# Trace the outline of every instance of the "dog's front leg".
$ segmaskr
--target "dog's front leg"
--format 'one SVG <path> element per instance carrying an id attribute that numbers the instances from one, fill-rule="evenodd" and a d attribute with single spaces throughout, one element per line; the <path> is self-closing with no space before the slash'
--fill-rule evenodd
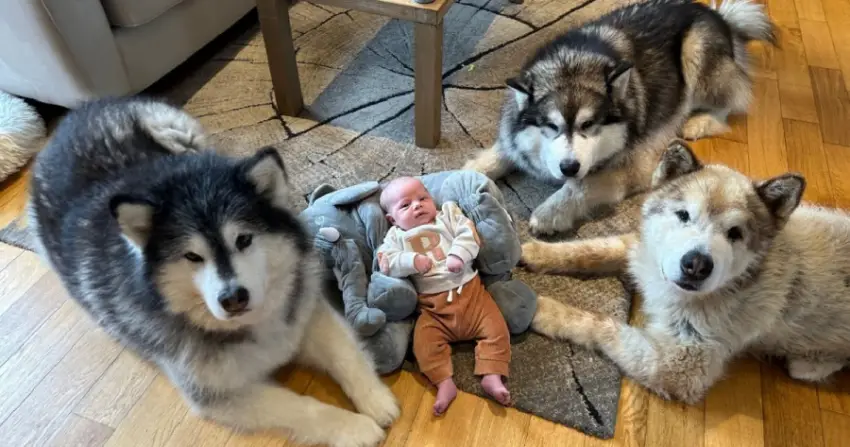
<path id="1" fill-rule="evenodd" d="M 552 243 L 536 240 L 529 241 L 522 245 L 522 255 L 521 262 L 527 270 L 542 273 L 581 273 L 608 274 L 622 272 L 626 267 L 629 248 L 637 242 L 637 233 L 631 233 L 618 236 Z"/>
<path id="2" fill-rule="evenodd" d="M 388 427 L 397 419 L 400 413 L 398 402 L 392 392 L 380 379 L 372 363 L 363 349 L 358 343 L 352 330 L 347 324 L 325 301 L 318 303 L 315 315 L 305 335 L 298 361 L 325 371 L 336 381 L 358 410 L 372 418 L 382 427 Z"/>
<path id="3" fill-rule="evenodd" d="M 688 403 L 695 403 L 701 400 L 707 391 L 722 374 L 728 357 L 722 349 L 688 343 L 677 343 L 675 338 L 652 333 L 644 329 L 634 327 L 619 321 L 570 306 L 542 295 L 538 301 L 538 308 L 532 323 L 532 330 L 550 338 L 566 340 L 590 349 L 598 349 L 609 358 L 627 375 L 664 398 L 672 398 Z"/>
<path id="4" fill-rule="evenodd" d="M 268 383 L 258 383 L 241 390 L 227 397 L 196 405 L 194 409 L 204 417 L 234 428 L 251 432 L 272 430 L 285 431 L 293 441 L 309 445 L 324 444 L 333 447 L 376 447 L 385 437 L 385 432 L 372 418 L 324 403 L 312 397 L 297 394 L 288 389 Z"/>
<path id="5" fill-rule="evenodd" d="M 498 150 L 498 141 L 490 148 L 479 152 L 476 157 L 468 161 L 463 167 L 464 170 L 472 170 L 482 173 L 494 181 L 498 180 L 514 169 L 514 164 Z"/>
<path id="6" fill-rule="evenodd" d="M 540 236 L 572 230 L 577 221 L 586 218 L 591 211 L 600 206 L 617 204 L 625 198 L 635 180 L 630 178 L 626 170 L 622 169 L 605 170 L 587 177 L 581 180 L 568 179 L 563 186 L 549 197 L 533 212 L 529 224 L 532 235 Z"/>

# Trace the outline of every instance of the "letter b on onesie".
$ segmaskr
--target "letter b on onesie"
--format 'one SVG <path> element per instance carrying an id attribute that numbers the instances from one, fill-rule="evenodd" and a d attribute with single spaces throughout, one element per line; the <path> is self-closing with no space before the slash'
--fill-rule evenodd
<path id="1" fill-rule="evenodd" d="M 440 236 L 436 232 L 430 231 L 423 231 L 411 237 L 409 240 L 410 245 L 416 253 L 428 256 L 433 260 L 437 262 L 445 260 L 446 256 L 440 245 Z"/>

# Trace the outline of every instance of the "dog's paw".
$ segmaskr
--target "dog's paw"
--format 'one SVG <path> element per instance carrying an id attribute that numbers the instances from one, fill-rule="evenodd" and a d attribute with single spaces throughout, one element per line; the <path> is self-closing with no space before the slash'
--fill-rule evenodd
<path id="1" fill-rule="evenodd" d="M 823 381 L 837 371 L 843 368 L 844 362 L 837 362 L 827 361 L 821 362 L 799 359 L 793 359 L 788 362 L 788 372 L 791 377 L 798 380 L 809 382 L 819 382 Z"/>
<path id="2" fill-rule="evenodd" d="M 708 114 L 702 114 L 691 117 L 683 126 L 681 132 L 681 136 L 686 140 L 693 141 L 726 133 L 730 131 L 730 127 L 725 123 L 720 121 L 712 115 Z"/>
<path id="3" fill-rule="evenodd" d="M 332 422 L 336 426 L 332 438 L 328 443 L 331 447 L 374 447 L 380 444 L 384 439 L 386 435 L 385 431 L 372 419 L 362 414 L 351 413 L 343 420 L 339 420 Z"/>
<path id="4" fill-rule="evenodd" d="M 362 396 L 357 399 L 352 399 L 355 406 L 359 412 L 369 417 L 382 427 L 389 427 L 400 415 L 401 411 L 397 400 L 395 396 L 389 388 L 378 379 L 376 385 L 367 390 L 363 391 Z"/>
<path id="5" fill-rule="evenodd" d="M 522 252 L 518 265 L 528 271 L 541 273 L 545 271 L 545 242 L 539 241 L 531 241 L 522 244 L 521 248 Z"/>
<path id="6" fill-rule="evenodd" d="M 537 237 L 544 237 L 571 230 L 574 223 L 573 219 L 565 215 L 551 215 L 547 213 L 534 213 L 529 220 L 529 230 L 532 236 Z"/>

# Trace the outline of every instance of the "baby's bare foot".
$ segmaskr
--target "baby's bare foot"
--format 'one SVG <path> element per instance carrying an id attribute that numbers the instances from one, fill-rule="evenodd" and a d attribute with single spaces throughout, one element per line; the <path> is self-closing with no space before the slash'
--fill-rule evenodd
<path id="1" fill-rule="evenodd" d="M 486 393 L 493 397 L 496 401 L 505 406 L 510 406 L 510 393 L 504 384 L 500 375 L 496 374 L 484 375 L 481 381 L 482 387 Z"/>
<path id="2" fill-rule="evenodd" d="M 456 398 L 457 392 L 457 388 L 451 377 L 450 377 L 437 384 L 437 394 L 433 409 L 435 415 L 439 416 L 443 414 L 451 403 Z"/>

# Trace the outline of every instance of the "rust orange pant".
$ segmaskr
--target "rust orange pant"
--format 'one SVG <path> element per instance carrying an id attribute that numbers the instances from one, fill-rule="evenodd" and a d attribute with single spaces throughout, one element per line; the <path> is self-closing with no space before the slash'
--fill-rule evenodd
<path id="1" fill-rule="evenodd" d="M 434 385 L 453 375 L 450 342 L 476 340 L 474 373 L 478 375 L 497 374 L 508 377 L 511 352 L 510 337 L 506 322 L 494 300 L 476 276 L 462 287 L 461 294 L 454 290 L 452 302 L 448 302 L 449 292 L 433 294 L 423 294 L 419 296 L 419 307 L 421 311 L 414 329 L 413 350 L 420 369 Z"/>

